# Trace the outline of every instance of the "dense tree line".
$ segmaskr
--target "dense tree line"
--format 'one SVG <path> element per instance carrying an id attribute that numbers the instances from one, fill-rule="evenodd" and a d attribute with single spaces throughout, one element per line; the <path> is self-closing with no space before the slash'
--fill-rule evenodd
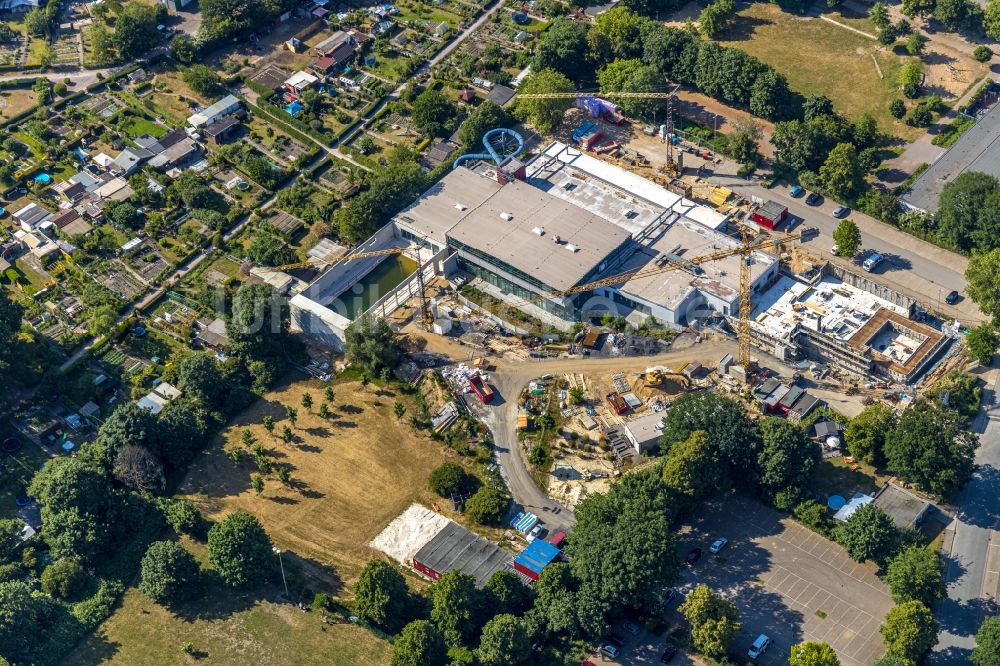
<path id="1" fill-rule="evenodd" d="M 589 85 L 592 71 L 604 72 L 601 90 L 666 90 L 666 79 L 691 86 L 725 103 L 747 109 L 756 116 L 770 120 L 781 120 L 799 117 L 802 98 L 789 89 L 786 79 L 769 66 L 738 49 L 724 47 L 712 41 L 704 41 L 687 30 L 672 28 L 634 13 L 624 5 L 599 15 L 591 28 L 563 19 L 556 20 L 538 43 L 532 65 L 535 72 L 548 71 L 561 73 L 569 84 Z M 648 100 L 638 100 L 627 105 L 631 113 L 648 112 L 652 107 Z M 558 79 L 550 79 L 538 92 L 558 91 L 566 85 Z M 720 20 L 727 10 L 724 0 L 711 6 L 704 11 L 720 13 Z"/>
<path id="2" fill-rule="evenodd" d="M 351 199 L 349 203 L 339 211 L 336 221 L 340 239 L 350 243 L 355 243 L 366 238 L 383 226 L 392 216 L 426 189 L 433 180 L 422 171 L 414 153 L 408 149 L 398 146 L 387 153 L 385 167 L 370 175 L 366 184 L 367 189 Z"/>
<path id="3" fill-rule="evenodd" d="M 202 0 L 199 5 L 203 21 L 198 33 L 198 41 L 203 42 L 217 42 L 234 37 L 242 32 L 254 29 L 275 20 L 284 12 L 294 8 L 294 3 L 289 0 Z"/>

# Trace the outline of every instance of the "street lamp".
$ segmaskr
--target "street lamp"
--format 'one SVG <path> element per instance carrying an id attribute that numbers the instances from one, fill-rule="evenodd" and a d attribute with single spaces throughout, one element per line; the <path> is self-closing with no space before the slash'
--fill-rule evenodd
<path id="1" fill-rule="evenodd" d="M 290 596 L 287 585 L 287 582 L 283 568 L 283 562 L 281 556 L 281 551 L 276 547 L 272 547 L 272 551 L 278 556 L 281 573 L 285 591 L 285 595 L 287 599 L 290 599 Z"/>

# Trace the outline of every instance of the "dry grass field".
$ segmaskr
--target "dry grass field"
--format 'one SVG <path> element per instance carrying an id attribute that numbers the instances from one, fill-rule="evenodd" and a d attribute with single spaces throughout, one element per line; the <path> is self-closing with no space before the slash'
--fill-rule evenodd
<path id="1" fill-rule="evenodd" d="M 211 581 L 200 597 L 172 611 L 151 602 L 134 588 L 129 588 L 112 617 L 66 659 L 66 664 L 107 664 L 117 666 L 151 666 L 203 664 L 241 666 L 246 664 L 282 666 L 289 664 L 308 666 L 379 666 L 390 663 L 391 646 L 367 630 L 352 624 L 323 624 L 316 613 L 304 613 L 292 604 L 276 602 L 281 591 L 280 583 L 243 592 L 234 591 Z M 207 567 L 205 545 L 184 538 L 183 544 Z M 192 655 L 185 654 L 180 647 L 183 642 L 190 642 L 194 649 Z"/>
<path id="2" fill-rule="evenodd" d="M 297 379 L 281 385 L 232 420 L 219 442 L 207 449 L 195 462 L 179 493 L 190 498 L 212 520 L 241 508 L 259 517 L 276 545 L 302 560 L 303 568 L 325 578 L 330 585 L 351 584 L 362 566 L 377 553 L 366 544 L 411 503 L 418 500 L 429 506 L 434 499 L 425 481 L 432 470 L 446 459 L 440 444 L 416 435 L 409 423 L 394 416 L 393 403 L 398 399 L 412 409 L 411 400 L 391 389 L 377 387 L 374 382 L 365 389 L 355 380 L 333 382 L 336 395 L 328 420 L 317 415 L 325 387 L 318 381 Z M 259 496 L 250 486 L 250 476 L 258 470 L 251 456 L 246 454 L 237 466 L 223 450 L 241 446 L 241 436 L 246 428 L 265 447 L 276 466 L 288 466 L 292 480 L 287 487 L 272 476 Z M 288 422 L 284 413 L 287 404 L 299 409 L 292 445 L 268 434 L 262 425 L 265 414 L 275 419 L 277 435 Z M 315 402 L 310 411 L 301 406 L 302 395 L 308 391 Z"/>
<path id="3" fill-rule="evenodd" d="M 365 388 L 355 379 L 334 380 L 335 397 L 326 420 L 317 415 L 327 385 L 290 373 L 283 382 L 237 416 L 195 462 L 177 493 L 192 500 L 208 517 L 216 520 L 242 508 L 258 517 L 281 553 L 286 570 L 313 590 L 326 592 L 344 601 L 365 562 L 382 555 L 366 544 L 414 500 L 429 506 L 436 499 L 426 485 L 430 471 L 447 459 L 442 444 L 416 434 L 407 421 L 415 399 L 374 383 Z M 365 629 L 349 624 L 324 624 L 315 613 L 304 613 L 280 598 L 283 591 L 279 581 L 240 592 L 211 580 L 200 597 L 170 611 L 149 601 L 132 587 L 110 619 L 72 654 L 67 663 L 139 665 L 180 664 L 280 664 L 372 666 L 388 663 L 392 646 Z M 288 467 L 292 478 L 286 486 L 271 473 L 260 496 L 251 488 L 250 478 L 258 469 L 249 451 L 237 465 L 225 451 L 243 447 L 242 431 L 250 430 L 276 468 Z M 279 439 L 283 425 L 289 425 L 285 406 L 298 408 L 293 440 L 289 445 Z M 205 544 L 184 538 L 184 545 L 208 568 Z M 408 412 L 401 421 L 392 413 L 394 400 L 403 402 Z M 265 414 L 276 420 L 275 437 L 269 434 L 262 425 Z M 300 404 L 307 391 L 315 403 L 310 411 Z M 194 655 L 184 654 L 179 647 L 188 640 L 194 647 Z"/>

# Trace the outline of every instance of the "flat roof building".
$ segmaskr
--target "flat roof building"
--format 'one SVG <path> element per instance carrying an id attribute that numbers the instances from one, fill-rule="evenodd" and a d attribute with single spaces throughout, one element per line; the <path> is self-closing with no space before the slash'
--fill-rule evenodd
<path id="1" fill-rule="evenodd" d="M 654 412 L 624 422 L 624 433 L 626 437 L 640 455 L 658 447 L 658 440 L 662 434 L 664 414 L 659 412 Z"/>
<path id="2" fill-rule="evenodd" d="M 889 516 L 899 529 L 910 529 L 918 527 L 932 510 L 932 505 L 927 501 L 910 492 L 894 484 L 887 482 L 876 495 L 872 503 Z"/>
<path id="3" fill-rule="evenodd" d="M 950 149 L 945 152 L 919 176 L 901 200 L 904 206 L 933 214 L 937 209 L 941 193 L 945 186 L 964 172 L 981 172 L 1000 178 L 1000 104 L 997 104 L 961 136 Z"/>

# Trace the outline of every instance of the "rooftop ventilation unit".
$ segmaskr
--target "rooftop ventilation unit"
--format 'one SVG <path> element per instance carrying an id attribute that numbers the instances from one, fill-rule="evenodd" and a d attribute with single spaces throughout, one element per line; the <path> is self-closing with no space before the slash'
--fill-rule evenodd
<path id="1" fill-rule="evenodd" d="M 565 247 L 568 250 L 575 253 L 579 251 L 579 249 L 576 245 L 568 243 Z"/>
<path id="2" fill-rule="evenodd" d="M 505 211 L 504 211 L 500 213 L 500 217 L 505 220 L 510 222 L 513 218 L 513 214 L 509 212 Z"/>
<path id="3" fill-rule="evenodd" d="M 532 230 L 533 233 L 539 236 L 544 236 L 545 232 L 544 228 L 535 226 Z"/>
<path id="4" fill-rule="evenodd" d="M 456 202 L 454 206 L 457 210 L 461 211 L 465 211 L 468 207 L 464 204 Z"/>

